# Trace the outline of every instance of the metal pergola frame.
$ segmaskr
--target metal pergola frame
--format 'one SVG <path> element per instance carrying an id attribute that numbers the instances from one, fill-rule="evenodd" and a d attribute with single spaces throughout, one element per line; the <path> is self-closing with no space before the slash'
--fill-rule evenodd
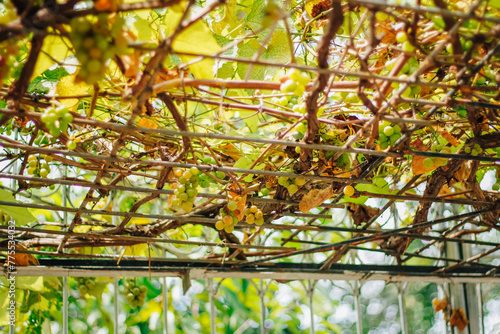
<path id="1" fill-rule="evenodd" d="M 216 310 L 214 302 L 221 280 L 217 285 L 214 280 L 230 278 L 248 279 L 255 287 L 260 299 L 260 334 L 268 333 L 264 325 L 267 316 L 264 298 L 271 279 L 283 282 L 290 280 L 306 281 L 304 287 L 308 300 L 310 323 L 309 333 L 315 334 L 315 325 L 313 305 L 313 297 L 318 280 L 339 281 L 350 281 L 353 287 L 354 304 L 356 313 L 356 330 L 358 334 L 363 334 L 362 316 L 359 299 L 360 288 L 366 281 L 381 280 L 387 284 L 391 283 L 396 284 L 399 310 L 399 322 L 402 334 L 408 333 L 405 303 L 405 286 L 410 283 L 435 283 L 448 290 L 454 304 L 468 298 L 467 306 L 471 321 L 465 332 L 471 334 L 483 333 L 481 284 L 500 284 L 500 272 L 480 266 L 460 267 L 451 270 L 440 276 L 432 274 L 442 268 L 427 266 L 386 266 L 338 264 L 318 274 L 318 264 L 278 263 L 272 265 L 258 265 L 253 268 L 235 270 L 231 268 L 231 264 L 217 265 L 201 261 L 187 264 L 180 260 L 165 259 L 143 260 L 122 260 L 119 265 L 113 260 L 77 259 L 40 259 L 40 266 L 32 267 L 17 267 L 17 276 L 63 277 L 63 334 L 69 334 L 68 300 L 69 296 L 68 277 L 112 277 L 114 289 L 114 333 L 119 334 L 119 304 L 118 279 L 128 277 L 140 277 L 161 278 L 163 303 L 163 333 L 168 334 L 170 319 L 167 312 L 170 298 L 168 294 L 168 278 L 176 277 L 182 279 L 184 292 L 191 286 L 190 280 L 205 280 L 206 291 L 209 295 L 210 322 L 211 333 L 216 334 Z M 447 332 L 452 333 L 453 329 L 446 325 Z M 14 328 L 10 327 L 10 333 L 14 333 Z M 258 285 L 252 280 L 259 279 Z M 245 324 L 240 328 L 245 328 Z"/>

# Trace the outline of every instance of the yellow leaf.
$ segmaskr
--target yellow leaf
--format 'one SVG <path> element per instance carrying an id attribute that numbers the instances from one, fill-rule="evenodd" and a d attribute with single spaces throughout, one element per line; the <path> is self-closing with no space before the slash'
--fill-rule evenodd
<path id="1" fill-rule="evenodd" d="M 142 118 L 138 121 L 138 125 L 141 127 L 149 128 L 153 129 L 157 129 L 157 124 L 153 121 L 147 118 Z"/>
<path id="2" fill-rule="evenodd" d="M 174 41 L 173 46 L 173 51 L 180 52 L 193 53 L 203 55 L 211 55 L 220 51 L 221 49 L 217 43 L 210 30 L 203 21 L 197 21 L 192 25 L 177 36 Z M 203 79 L 214 79 L 213 68 L 216 62 L 212 59 L 205 59 L 189 66 L 190 71 L 196 78 Z M 173 6 L 164 17 L 165 34 L 168 35 L 174 32 L 183 14 L 183 10 L 178 10 L 180 6 Z M 196 58 L 195 57 L 179 55 L 183 62 L 187 62 Z"/>
<path id="3" fill-rule="evenodd" d="M 88 91 L 90 86 L 83 81 L 79 80 L 75 80 L 76 78 L 76 74 L 66 76 L 61 79 L 56 88 L 56 92 L 59 97 L 63 97 L 81 95 L 86 94 Z M 67 106 L 69 110 L 75 111 L 77 108 L 80 100 L 77 98 L 70 98 L 66 99 L 58 99 L 63 105 Z"/>
<path id="4" fill-rule="evenodd" d="M 140 245 L 127 246 L 125 251 L 123 254 L 123 255 L 128 256 L 148 256 L 148 253 L 147 248 L 148 248 L 147 244 L 138 244 Z"/>
<path id="5" fill-rule="evenodd" d="M 45 37 L 41 52 L 39 53 L 34 71 L 33 72 L 32 78 L 36 78 L 49 68 L 54 65 L 55 61 L 60 61 L 66 58 L 72 54 L 67 46 L 72 44 L 68 39 L 54 33 L 55 34 L 50 34 L 46 37 Z"/>
<path id="6" fill-rule="evenodd" d="M 146 218 L 132 218 L 129 223 L 130 224 L 134 224 L 141 225 L 148 224 L 152 221 L 150 219 Z"/>
<path id="7" fill-rule="evenodd" d="M 472 161 L 464 161 L 458 171 L 455 173 L 454 178 L 455 178 L 457 182 L 461 182 L 469 178 L 471 171 L 471 167 Z"/>
<path id="8" fill-rule="evenodd" d="M 41 276 L 34 276 L 32 277 L 20 277 L 16 279 L 16 288 L 19 289 L 27 289 L 35 291 L 42 291 L 44 290 L 43 277 Z"/>
<path id="9" fill-rule="evenodd" d="M 242 155 L 239 150 L 232 144 L 230 143 L 226 143 L 228 144 L 219 145 L 220 149 L 226 154 L 237 161 L 238 160 L 243 157 L 243 153 Z"/>
<path id="10" fill-rule="evenodd" d="M 333 191 L 332 186 L 321 190 L 317 189 L 313 189 L 308 192 L 302 199 L 299 204 L 299 208 L 302 212 L 306 213 L 313 208 L 314 208 L 321 204 L 326 200 L 333 196 Z"/>

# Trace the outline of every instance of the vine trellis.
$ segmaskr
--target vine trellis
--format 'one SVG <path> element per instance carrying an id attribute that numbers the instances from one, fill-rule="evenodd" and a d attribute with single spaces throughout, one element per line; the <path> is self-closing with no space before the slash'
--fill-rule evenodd
<path id="1" fill-rule="evenodd" d="M 261 270 L 274 261 L 276 272 L 289 270 L 288 261 L 302 262 L 307 273 L 324 273 L 348 263 L 362 263 L 356 252 L 372 252 L 377 260 L 368 265 L 397 263 L 388 273 L 416 277 L 423 274 L 410 265 L 418 258 L 426 275 L 438 277 L 496 277 L 498 273 L 489 256 L 498 250 L 500 157 L 499 105 L 500 87 L 500 8 L 491 1 L 315 1 L 155 1 L 133 2 L 68 0 L 64 2 L 15 0 L 3 2 L 5 18 L 0 26 L 2 86 L 0 96 L 3 189 L 16 195 L 17 201 L 0 199 L 0 208 L 7 214 L 29 207 L 37 221 L 17 222 L 16 238 L 25 247 L 18 252 L 36 255 L 42 263 L 69 266 L 62 258 L 145 260 L 176 267 L 161 256 L 164 250 L 182 258 L 187 266 L 225 271 Z M 114 45 L 126 36 L 126 44 L 105 61 L 104 73 L 85 77 L 86 66 L 75 39 L 75 22 L 108 23 L 110 32 L 123 19 L 120 32 L 106 40 Z M 215 228 L 230 193 L 244 197 L 248 206 L 255 205 L 264 213 L 264 224 L 257 226 L 239 219 L 234 232 Z M 196 194 L 193 211 L 180 209 L 171 204 L 179 184 L 173 172 L 196 167 L 209 184 Z M 45 109 L 63 104 L 72 114 L 67 130 L 54 135 L 42 118 Z M 310 80 L 303 94 L 282 89 L 291 72 L 306 73 Z M 46 157 L 50 172 L 46 177 L 29 172 L 30 156 Z M 473 257 L 453 258 L 444 251 L 448 243 L 474 248 Z M 382 138 L 381 123 L 399 128 L 401 134 L 388 144 Z M 305 179 L 297 191 L 290 192 L 278 179 Z M 376 272 L 376 267 L 359 267 L 359 272 Z M 355 187 L 353 196 L 344 195 L 346 187 Z M 7 226 L 0 227 L 0 236 L 7 236 Z M 304 104 L 302 114 L 294 105 Z"/>

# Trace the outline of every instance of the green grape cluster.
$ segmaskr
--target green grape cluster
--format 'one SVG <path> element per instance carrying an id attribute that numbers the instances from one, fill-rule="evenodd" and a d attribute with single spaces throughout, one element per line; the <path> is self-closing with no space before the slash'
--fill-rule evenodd
<path id="1" fill-rule="evenodd" d="M 408 59 L 408 60 L 403 66 L 401 70 L 401 73 L 409 74 L 413 73 L 417 71 L 419 67 L 418 59 L 416 57 L 412 57 Z M 397 61 L 396 59 L 395 63 Z M 394 65 L 395 64 L 391 65 L 394 66 Z M 419 88 L 421 87 L 419 86 L 418 86 Z"/>
<path id="2" fill-rule="evenodd" d="M 305 103 L 300 103 L 302 104 L 295 104 L 292 108 L 292 109 L 294 112 L 298 112 L 304 114 L 307 112 L 306 105 Z M 320 117 L 322 116 L 324 112 L 324 108 L 323 107 L 319 107 L 317 110 L 317 116 Z"/>
<path id="3" fill-rule="evenodd" d="M 245 209 L 244 213 L 246 217 L 246 222 L 249 224 L 254 224 L 254 223 L 259 226 L 263 224 L 264 224 L 264 220 L 262 211 L 257 207 L 257 206 L 253 205 L 250 207 Z"/>
<path id="4" fill-rule="evenodd" d="M 295 194 L 301 186 L 305 184 L 306 180 L 302 178 L 297 178 L 279 177 L 278 180 L 278 184 L 284 187 L 286 187 L 290 194 Z"/>
<path id="5" fill-rule="evenodd" d="M 112 24 L 105 13 L 97 16 L 97 20 L 90 17 L 81 17 L 72 19 L 71 24 L 71 32 L 70 36 L 76 52 L 76 57 L 81 65 L 78 76 L 90 85 L 94 84 L 102 78 L 108 66 L 107 62 L 117 54 L 123 53 L 127 46 L 127 40 L 123 33 L 124 19 L 117 17 Z"/>
<path id="6" fill-rule="evenodd" d="M 289 105 L 289 101 L 291 100 L 291 96 L 287 95 L 286 96 L 282 96 L 280 97 L 276 96 L 271 99 L 271 103 L 281 106 L 285 107 L 285 106 Z M 273 92 L 273 94 L 277 94 L 277 92 Z"/>
<path id="7" fill-rule="evenodd" d="M 423 161 L 423 166 L 426 168 L 437 168 L 443 166 L 447 164 L 448 160 L 447 158 L 438 157 L 432 158 L 434 157 L 426 157 Z M 440 144 L 433 144 L 431 147 L 431 152 L 442 153 L 447 154 L 451 154 L 451 148 L 445 146 Z"/>
<path id="8" fill-rule="evenodd" d="M 401 138 L 401 128 L 397 125 L 392 125 L 390 122 L 384 121 L 379 124 L 379 138 L 378 140 L 380 148 L 383 150 L 387 149 L 390 145 L 394 145 L 399 138 Z"/>
<path id="9" fill-rule="evenodd" d="M 201 188 L 209 188 L 211 184 L 215 184 L 219 183 L 212 177 L 215 177 L 221 180 L 222 180 L 226 177 L 225 173 L 221 171 L 218 171 L 214 173 L 208 173 L 208 175 L 204 173 L 199 173 L 198 176 L 198 181 Z M 203 161 L 205 164 L 216 165 L 216 163 L 215 159 L 209 156 L 204 158 Z"/>
<path id="10" fill-rule="evenodd" d="M 465 153 L 470 154 L 474 156 L 476 156 L 483 152 L 483 150 L 479 144 L 475 144 L 474 147 L 465 147 L 464 149 Z"/>
<path id="11" fill-rule="evenodd" d="M 82 296 L 86 294 L 92 290 L 95 286 L 95 278 L 93 277 L 78 277 L 77 279 L 76 277 L 76 282 L 77 288 L 80 293 Z"/>
<path id="12" fill-rule="evenodd" d="M 28 167 L 27 171 L 29 175 L 34 175 L 32 176 L 46 178 L 50 172 L 51 168 L 49 164 L 53 160 L 52 156 L 44 155 L 42 155 L 38 157 L 34 155 L 30 155 L 28 159 Z"/>
<path id="13" fill-rule="evenodd" d="M 399 31 L 396 35 L 396 41 L 401 44 L 401 48 L 406 52 L 412 52 L 416 49 L 415 48 L 408 39 L 407 33 L 404 31 Z"/>
<path id="14" fill-rule="evenodd" d="M 125 281 L 125 292 L 126 298 L 130 305 L 133 307 L 143 306 L 144 302 L 147 292 L 147 288 L 144 286 L 138 286 L 135 281 L 134 278 L 126 278 Z"/>
<path id="15" fill-rule="evenodd" d="M 3 224 L 12 220 L 12 217 L 1 210 L 0 211 L 0 224 Z"/>
<path id="16" fill-rule="evenodd" d="M 44 112 L 41 116 L 41 120 L 45 125 L 53 137 L 57 137 L 68 129 L 68 125 L 73 121 L 73 117 L 66 106 L 60 106 L 56 108 L 54 106 L 50 106 L 44 110 Z"/>
<path id="17" fill-rule="evenodd" d="M 281 81 L 282 83 L 279 90 L 283 93 L 292 93 L 297 96 L 301 96 L 305 91 L 305 87 L 311 80 L 308 74 L 299 70 L 295 69 L 291 69 L 287 76 L 282 77 Z"/>
<path id="18" fill-rule="evenodd" d="M 233 200 L 229 200 L 227 204 L 223 207 L 219 211 L 221 218 L 220 220 L 216 222 L 215 226 L 217 230 L 224 230 L 228 233 L 230 233 L 234 230 L 234 226 L 239 222 L 237 217 L 240 213 L 238 210 L 238 205 L 237 201 Z M 238 196 L 238 200 L 242 200 L 242 198 Z"/>
<path id="19" fill-rule="evenodd" d="M 174 173 L 175 177 L 177 177 L 179 184 L 174 192 L 175 198 L 173 202 L 174 207 L 178 207 L 186 212 L 190 212 L 193 208 L 195 199 L 198 194 L 198 177 L 199 171 L 197 167 L 192 167 L 185 171 L 178 169 Z"/>
<path id="20" fill-rule="evenodd" d="M 401 97 L 406 98 L 414 97 L 420 94 L 421 91 L 421 87 L 417 85 L 410 85 L 401 93 Z M 397 82 L 394 82 L 390 85 L 396 90 L 400 89 L 399 88 L 399 87 L 402 83 Z M 403 74 L 398 77 L 398 79 L 405 81 L 407 81 L 409 77 L 407 74 Z"/>

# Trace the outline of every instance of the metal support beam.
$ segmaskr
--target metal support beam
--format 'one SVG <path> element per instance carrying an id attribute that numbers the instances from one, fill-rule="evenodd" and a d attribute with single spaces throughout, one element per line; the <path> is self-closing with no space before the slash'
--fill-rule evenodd
<path id="1" fill-rule="evenodd" d="M 310 332 L 311 334 L 315 334 L 314 314 L 313 304 L 313 300 L 315 288 L 317 281 L 309 280 L 308 283 L 307 290 L 307 294 L 309 303 L 310 315 Z"/>
<path id="2" fill-rule="evenodd" d="M 63 334 L 68 334 L 69 332 L 69 320 L 68 313 L 69 305 L 68 300 L 69 296 L 69 292 L 68 277 L 63 277 L 63 329 Z"/>
<path id="3" fill-rule="evenodd" d="M 407 325 L 407 321 L 406 310 L 404 300 L 404 294 L 406 286 L 406 283 L 398 283 L 397 287 L 398 289 L 398 300 L 400 316 L 400 322 L 402 334 L 407 334 L 408 332 Z"/>
<path id="4" fill-rule="evenodd" d="M 264 287 L 264 283 L 262 279 L 259 280 L 260 289 L 259 287 L 258 292 L 260 299 L 260 315 L 261 319 L 260 324 L 260 332 L 261 334 L 265 334 L 265 320 L 266 316 L 265 311 L 265 299 L 264 301 L 265 294 Z"/>
<path id="5" fill-rule="evenodd" d="M 360 290 L 360 285 L 359 281 L 354 282 L 354 287 L 353 292 L 355 308 L 357 316 L 356 329 L 358 334 L 363 334 L 363 329 L 362 316 L 360 306 L 359 296 Z"/>
<path id="6" fill-rule="evenodd" d="M 113 277 L 114 293 L 114 334 L 119 334 L 119 310 L 118 306 L 119 302 L 118 287 L 118 279 L 117 277 Z"/>
<path id="7" fill-rule="evenodd" d="M 209 295 L 210 312 L 210 316 L 211 334 L 216 334 L 216 310 L 214 300 L 215 291 L 212 278 L 210 278 L 206 280 L 206 284 Z"/>
<path id="8" fill-rule="evenodd" d="M 484 275 L 491 269 L 487 267 L 460 267 L 441 276 L 434 273 L 442 267 L 424 266 L 394 266 L 337 264 L 326 271 L 319 271 L 315 264 L 284 263 L 275 264 L 271 267 L 266 265 L 256 266 L 250 270 L 246 268 L 231 268 L 232 264 L 215 266 L 211 263 L 192 262 L 188 267 L 185 262 L 175 261 L 158 261 L 126 260 L 122 260 L 119 267 L 114 260 L 61 259 L 52 260 L 40 259 L 41 266 L 17 267 L 17 276 L 42 276 L 53 277 L 57 276 L 82 277 L 184 277 L 188 270 L 190 279 L 227 278 L 259 279 L 298 280 L 321 280 L 319 279 L 353 281 L 382 280 L 388 283 L 394 282 L 457 283 L 491 283 L 498 284 L 500 281 L 499 272 L 489 276 Z M 0 273 L 7 273 L 5 268 L 0 268 Z"/>
<path id="9" fill-rule="evenodd" d="M 164 324 L 163 328 L 163 332 L 164 334 L 168 334 L 168 305 L 169 301 L 168 292 L 168 277 L 163 277 L 162 280 L 162 286 L 163 306 L 163 322 Z"/>

